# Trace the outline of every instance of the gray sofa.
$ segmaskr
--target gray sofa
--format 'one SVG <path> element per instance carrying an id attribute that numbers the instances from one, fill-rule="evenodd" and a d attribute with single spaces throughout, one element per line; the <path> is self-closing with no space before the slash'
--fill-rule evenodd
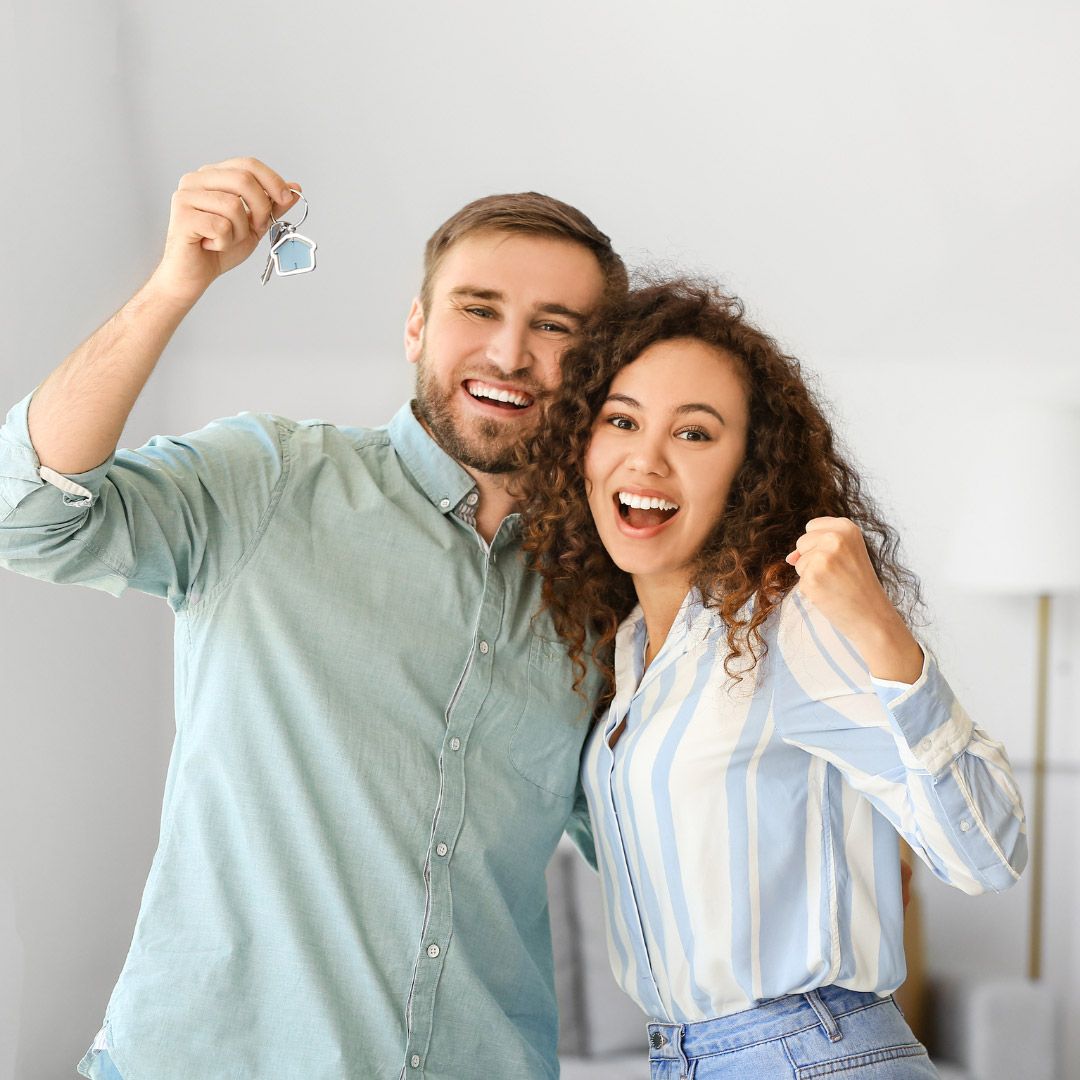
<path id="1" fill-rule="evenodd" d="M 649 1080 L 645 1016 L 617 986 L 610 972 L 598 878 L 566 838 L 547 869 L 558 1000 L 561 1021 L 559 1047 L 563 1080 Z M 1045 986 L 1014 979 L 973 983 L 936 981 L 930 988 L 934 1038 L 930 1048 L 943 1080 L 1058 1080 L 1054 1057 L 1058 1028 L 1054 998 Z"/>

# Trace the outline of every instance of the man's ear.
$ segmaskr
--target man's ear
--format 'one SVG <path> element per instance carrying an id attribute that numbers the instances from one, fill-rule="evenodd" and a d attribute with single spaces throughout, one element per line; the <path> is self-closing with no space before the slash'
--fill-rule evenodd
<path id="1" fill-rule="evenodd" d="M 405 325 L 404 341 L 406 356 L 409 362 L 415 364 L 420 360 L 423 352 L 423 338 L 425 323 L 423 308 L 419 296 L 413 300 Z"/>

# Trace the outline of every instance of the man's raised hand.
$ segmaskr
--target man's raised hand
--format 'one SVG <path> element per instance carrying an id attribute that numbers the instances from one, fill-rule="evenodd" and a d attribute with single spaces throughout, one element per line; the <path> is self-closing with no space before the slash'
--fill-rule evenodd
<path id="1" fill-rule="evenodd" d="M 301 189 L 297 182 L 286 182 L 276 171 L 254 157 L 239 157 L 204 166 L 183 176 L 173 197 L 164 254 L 150 281 L 153 288 L 179 303 L 193 305 L 216 278 L 244 261 L 255 249 L 270 225 L 270 214 L 280 217 L 298 198 L 289 188 Z"/>

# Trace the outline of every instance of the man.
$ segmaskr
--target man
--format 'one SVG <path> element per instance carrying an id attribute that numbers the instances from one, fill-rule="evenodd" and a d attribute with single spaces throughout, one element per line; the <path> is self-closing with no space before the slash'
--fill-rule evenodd
<path id="1" fill-rule="evenodd" d="M 79 1067 L 87 1077 L 134 1080 L 543 1078 L 556 1076 L 556 1020 L 544 869 L 564 827 L 589 844 L 575 778 L 587 720 L 564 651 L 538 609 L 538 584 L 523 570 L 508 479 L 516 446 L 534 428 L 544 396 L 558 384 L 560 355 L 605 293 L 626 289 L 626 272 L 606 237 L 575 209 L 537 195 L 494 197 L 471 204 L 437 230 L 427 246 L 424 283 L 406 321 L 405 353 L 417 367 L 417 397 L 383 430 L 358 430 L 246 413 L 181 438 L 157 438 L 140 450 L 115 452 L 123 423 L 173 332 L 214 280 L 249 257 L 271 221 L 296 200 L 282 177 L 260 161 L 244 157 L 187 174 L 175 194 L 163 259 L 147 285 L 12 412 L 0 433 L 0 565 L 47 580 L 86 584 L 118 595 L 131 587 L 166 598 L 177 619 L 177 732 L 166 785 L 161 834 L 128 957 L 96 1040 Z"/>

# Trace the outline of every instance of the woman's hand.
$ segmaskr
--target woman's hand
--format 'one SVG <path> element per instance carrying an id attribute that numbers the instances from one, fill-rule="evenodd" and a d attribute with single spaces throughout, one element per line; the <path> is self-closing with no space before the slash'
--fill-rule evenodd
<path id="1" fill-rule="evenodd" d="M 869 666 L 871 674 L 878 678 L 908 683 L 916 682 L 923 667 L 922 650 L 887 595 L 871 564 L 862 533 L 854 522 L 846 518 L 822 517 L 811 520 L 786 560 L 799 573 L 799 589 L 854 646 Z"/>

